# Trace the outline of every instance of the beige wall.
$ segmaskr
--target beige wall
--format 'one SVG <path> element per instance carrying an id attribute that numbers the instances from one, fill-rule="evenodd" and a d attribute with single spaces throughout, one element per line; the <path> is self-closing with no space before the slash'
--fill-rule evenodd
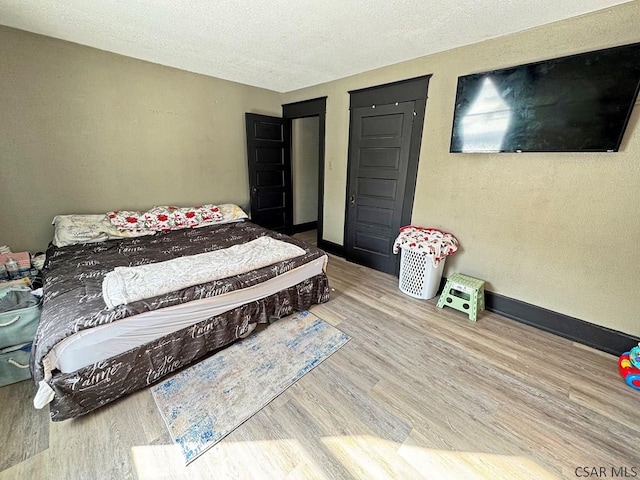
<path id="1" fill-rule="evenodd" d="M 244 205 L 249 202 L 244 119 L 244 112 L 281 115 L 281 94 L 201 75 L 194 74 L 0 26 L 0 245 L 8 245 L 14 250 L 43 250 L 52 236 L 51 220 L 56 214 L 105 212 L 112 209 L 145 209 L 158 204 L 189 205 L 210 202 L 232 202 Z"/>
<path id="2" fill-rule="evenodd" d="M 293 225 L 299 225 L 305 223 L 317 221 L 318 217 L 318 193 L 319 145 L 319 117 L 309 117 L 292 120 L 292 153 L 293 187 Z"/>
<path id="3" fill-rule="evenodd" d="M 640 335 L 639 303 L 631 294 L 640 283 L 640 229 L 637 212 L 640 206 L 640 108 L 636 108 L 619 154 L 527 154 L 465 155 L 448 153 L 457 76 L 611 46 L 640 41 L 640 2 L 633 2 L 612 9 L 415 60 L 284 95 L 151 64 L 0 26 L 0 242 L 16 249 L 43 249 L 53 232 L 48 224 L 55 213 L 100 212 L 114 208 L 145 208 L 159 203 L 248 202 L 243 112 L 280 114 L 280 104 L 327 96 L 326 160 L 324 202 L 324 239 L 342 245 L 347 164 L 349 91 L 432 73 L 421 152 L 413 222 L 452 231 L 461 241 L 461 250 L 447 262 L 445 273 L 459 271 L 485 279 L 491 291 L 631 334 Z"/>
<path id="4" fill-rule="evenodd" d="M 461 250 L 446 263 L 445 274 L 458 271 L 485 279 L 491 291 L 624 332 L 640 335 L 639 300 L 632 294 L 640 284 L 640 220 L 640 108 L 636 107 L 619 154 L 448 154 L 457 76 L 601 48 L 640 41 L 640 1 L 611 9 L 497 39 L 422 58 L 285 95 L 285 103 L 327 95 L 326 164 L 324 202 L 324 239 L 342 245 L 347 164 L 349 90 L 371 86 L 427 74 L 431 74 L 413 217 L 414 224 L 439 227 L 455 234 L 461 243 Z"/>

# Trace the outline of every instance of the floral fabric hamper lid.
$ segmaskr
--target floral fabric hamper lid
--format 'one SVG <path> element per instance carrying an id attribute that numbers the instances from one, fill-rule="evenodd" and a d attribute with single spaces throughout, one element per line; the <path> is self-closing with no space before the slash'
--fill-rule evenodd
<path id="1" fill-rule="evenodd" d="M 452 234 L 444 232 L 434 228 L 429 228 L 410 225 L 399 228 L 400 232 L 393 245 L 393 253 L 397 254 L 401 248 L 420 253 L 431 258 L 434 266 L 437 266 L 445 257 L 454 253 L 458 248 L 459 242 Z"/>

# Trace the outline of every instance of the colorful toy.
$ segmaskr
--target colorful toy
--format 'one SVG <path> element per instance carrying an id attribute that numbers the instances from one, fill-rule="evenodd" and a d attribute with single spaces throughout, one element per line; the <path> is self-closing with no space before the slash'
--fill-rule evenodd
<path id="1" fill-rule="evenodd" d="M 619 372 L 629 386 L 637 390 L 640 390 L 640 343 L 628 352 L 622 354 L 619 359 L 618 366 Z"/>

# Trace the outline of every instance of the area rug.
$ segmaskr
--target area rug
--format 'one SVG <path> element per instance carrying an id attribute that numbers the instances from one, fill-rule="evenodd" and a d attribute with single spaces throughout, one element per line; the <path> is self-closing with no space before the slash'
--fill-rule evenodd
<path id="1" fill-rule="evenodd" d="M 265 329 L 231 345 L 212 356 L 150 388 L 158 408 L 174 441 L 179 446 L 187 465 L 226 436 L 283 392 L 304 375 L 348 342 L 350 337 L 310 312 L 306 311 L 276 321 Z"/>

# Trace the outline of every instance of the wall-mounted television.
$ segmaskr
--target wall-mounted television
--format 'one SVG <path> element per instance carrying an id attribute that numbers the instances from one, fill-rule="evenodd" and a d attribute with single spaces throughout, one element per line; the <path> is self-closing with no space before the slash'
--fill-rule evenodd
<path id="1" fill-rule="evenodd" d="M 458 80 L 450 152 L 469 153 L 520 152 L 613 152 L 618 151 L 639 91 L 640 83 L 640 43 L 632 44 L 481 73 L 460 76 Z"/>

